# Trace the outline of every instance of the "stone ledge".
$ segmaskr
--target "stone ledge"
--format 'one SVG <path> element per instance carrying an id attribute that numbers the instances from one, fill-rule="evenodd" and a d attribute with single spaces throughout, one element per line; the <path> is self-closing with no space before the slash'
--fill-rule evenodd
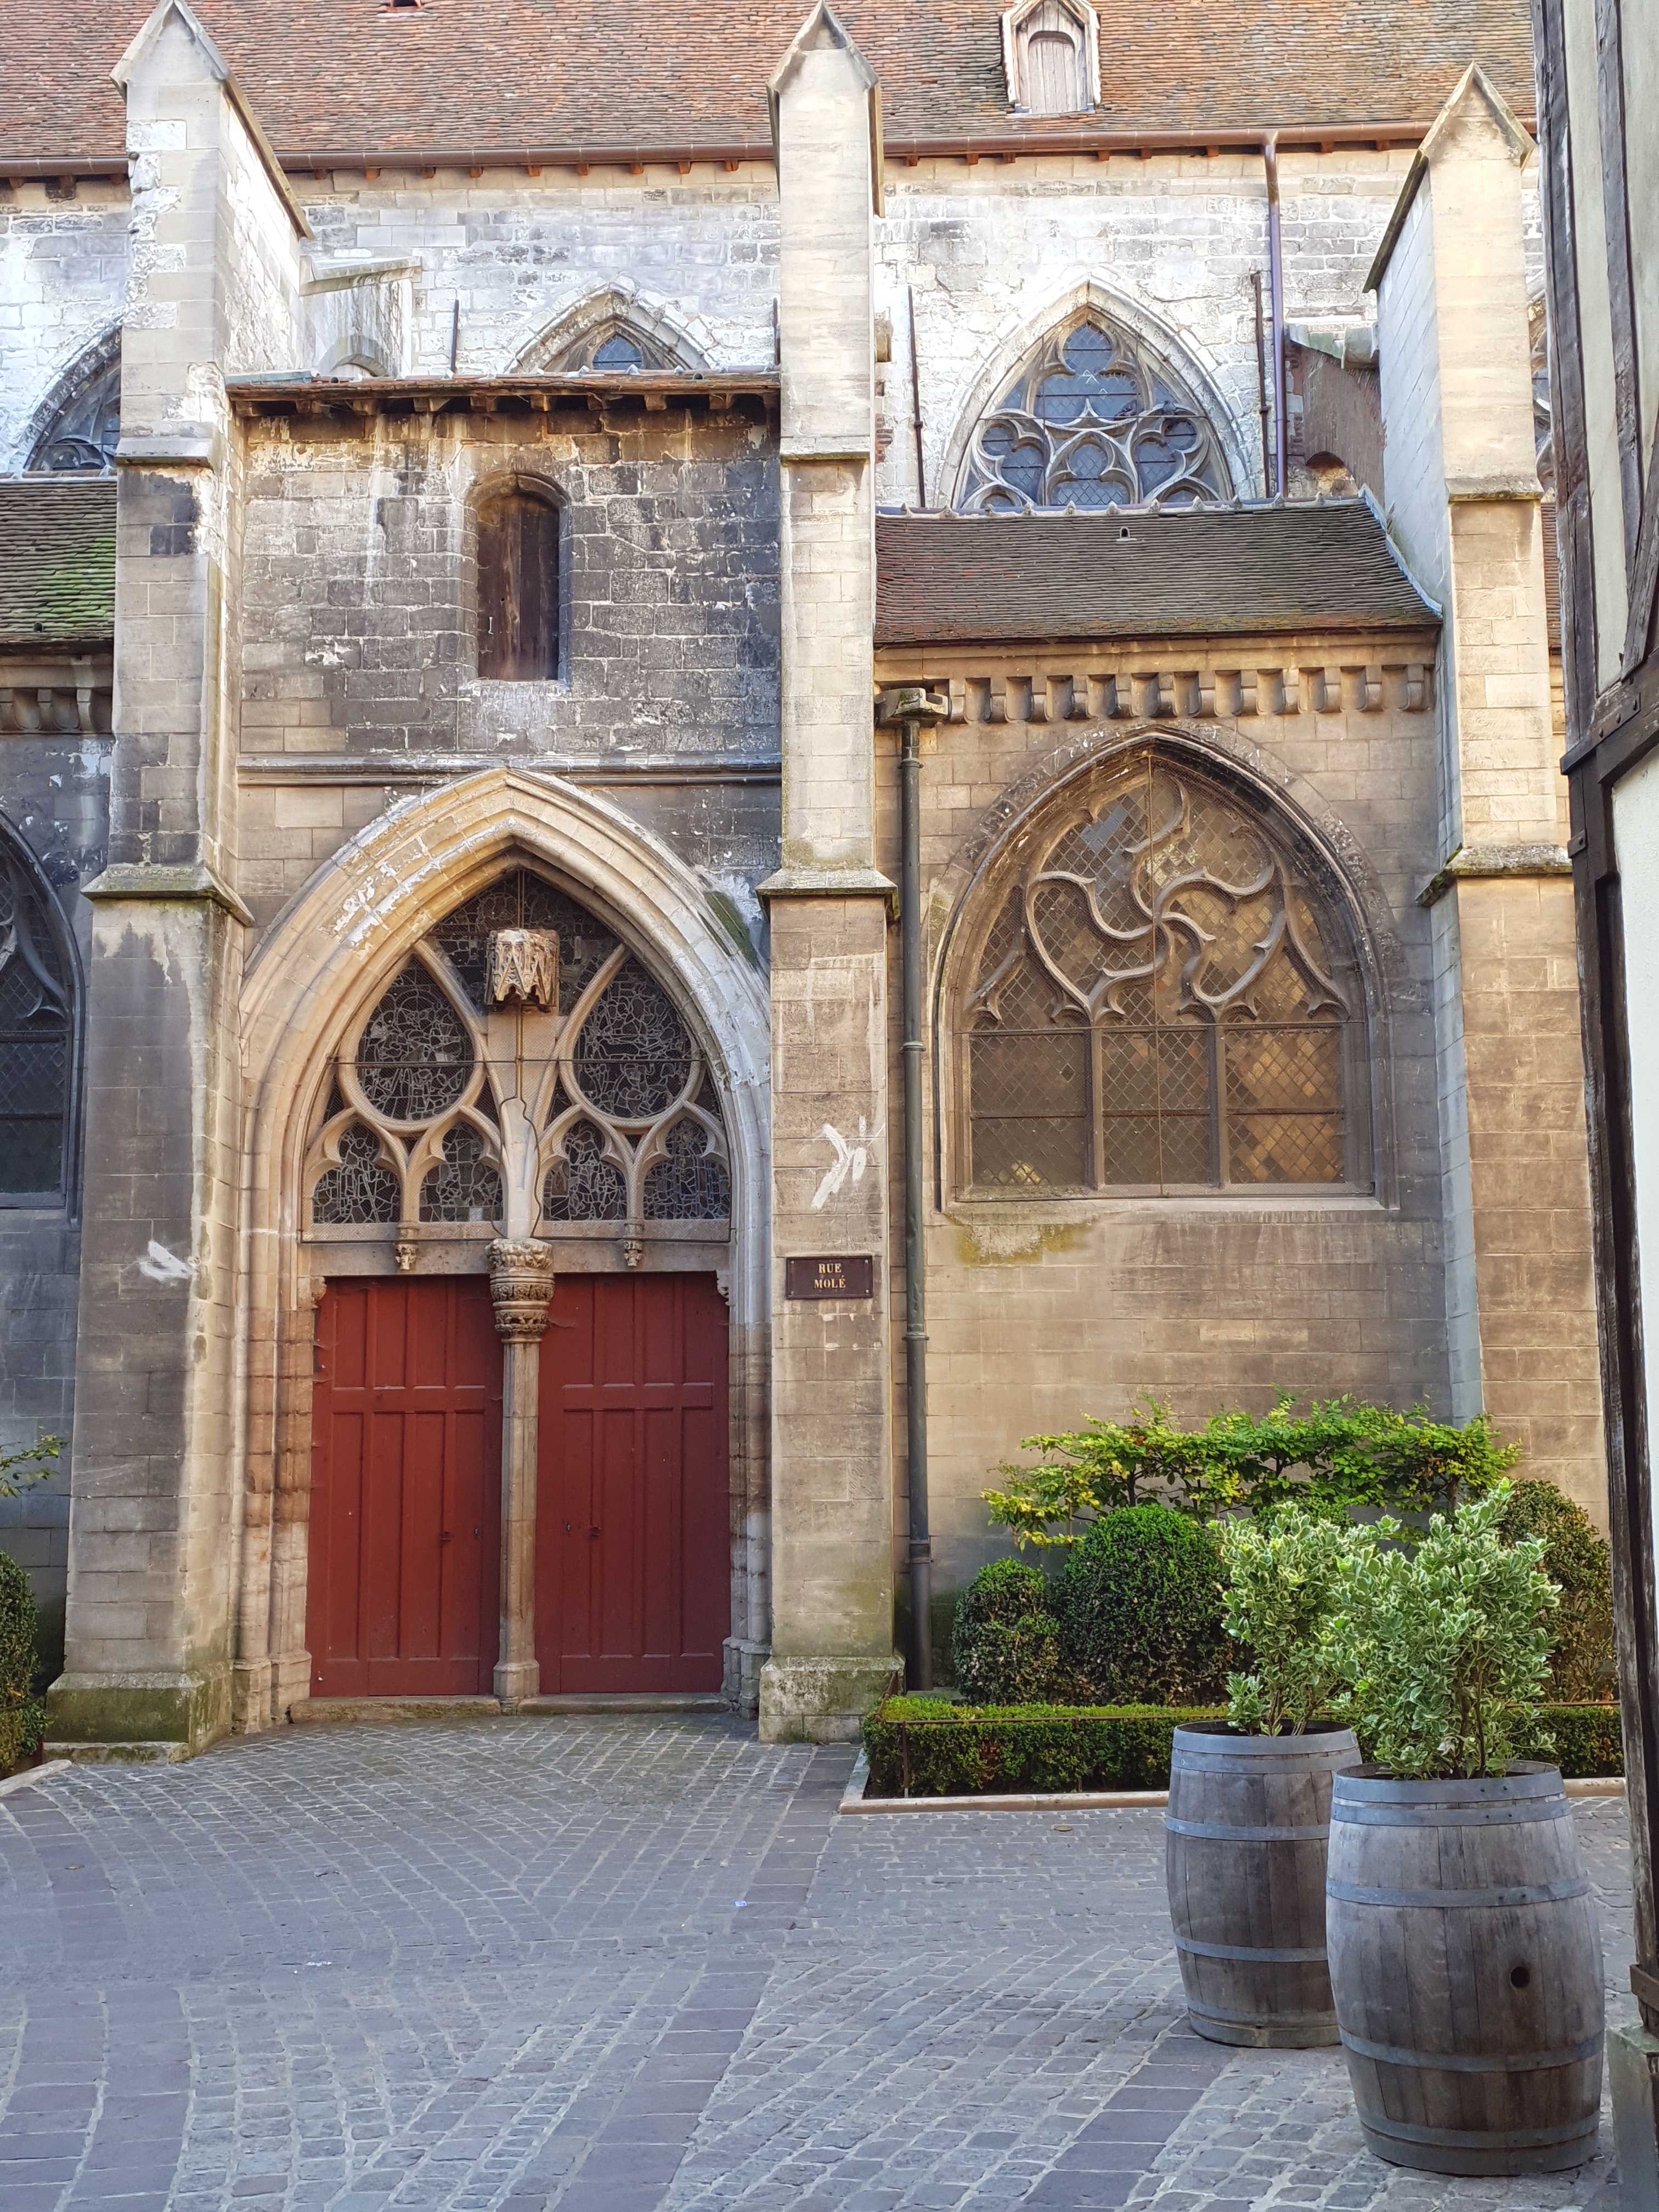
<path id="1" fill-rule="evenodd" d="M 1521 879 L 1571 876 L 1571 862 L 1565 848 L 1553 844 L 1540 843 L 1508 846 L 1461 847 L 1425 884 L 1416 897 L 1419 907 L 1430 908 L 1458 880 L 1508 878 Z"/>
<path id="2" fill-rule="evenodd" d="M 174 902 L 209 902 L 217 904 L 244 926 L 253 926 L 254 915 L 240 896 L 205 865 L 158 866 L 138 863 L 112 864 L 82 889 L 82 896 L 91 901 L 146 900 Z"/>

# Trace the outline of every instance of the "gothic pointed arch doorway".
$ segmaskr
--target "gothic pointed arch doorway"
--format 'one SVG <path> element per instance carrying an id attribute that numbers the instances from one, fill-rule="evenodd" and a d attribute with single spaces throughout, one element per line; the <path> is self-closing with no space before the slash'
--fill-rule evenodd
<path id="1" fill-rule="evenodd" d="M 310 1438 L 305 1612 L 309 1696 L 435 1695 L 720 1690 L 734 1627 L 729 1354 L 734 1168 L 720 1057 L 704 1023 L 617 917 L 586 903 L 550 868 L 524 859 L 435 918 L 377 988 L 354 993 L 312 1078 L 299 1171 L 300 1232 L 318 1314 Z M 501 1259 L 538 1273 L 516 1323 L 505 1327 Z"/>

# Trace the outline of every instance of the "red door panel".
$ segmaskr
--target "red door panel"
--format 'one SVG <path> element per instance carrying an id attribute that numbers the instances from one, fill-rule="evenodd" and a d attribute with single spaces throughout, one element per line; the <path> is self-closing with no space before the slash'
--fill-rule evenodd
<path id="1" fill-rule="evenodd" d="M 473 1694 L 489 1692 L 497 1647 L 501 1358 L 485 1278 L 459 1277 L 416 1281 L 380 1280 L 330 1283 L 319 1316 L 313 1429 L 307 1630 L 315 1696 Z"/>
<path id="2" fill-rule="evenodd" d="M 727 1443 L 727 1312 L 713 1275 L 668 1274 L 560 1278 L 540 1358 L 536 1639 L 544 1692 L 611 1693 L 719 1690 L 730 1622 L 730 1517 Z"/>

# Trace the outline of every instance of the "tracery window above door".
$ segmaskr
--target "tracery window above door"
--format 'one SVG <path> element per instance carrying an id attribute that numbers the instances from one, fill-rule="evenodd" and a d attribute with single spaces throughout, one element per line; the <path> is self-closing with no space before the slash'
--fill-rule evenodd
<path id="1" fill-rule="evenodd" d="M 966 513 L 1010 514 L 1040 508 L 1098 510 L 1116 506 L 1176 505 L 1231 497 L 1230 477 L 1218 439 L 1199 405 L 1127 333 L 1091 313 L 1048 337 L 974 432 L 957 504 Z"/>
<path id="2" fill-rule="evenodd" d="M 551 1224 L 606 1224 L 637 1265 L 649 1224 L 730 1219 L 730 1156 L 714 1079 L 669 993 L 602 921 L 531 870 L 515 870 L 445 917 L 343 1043 L 306 1167 L 312 1224 L 332 1231 L 443 1225 L 489 1236 L 547 1234 Z M 557 940 L 550 1004 L 499 1002 L 492 982 L 491 949 L 507 932 Z"/>
<path id="3" fill-rule="evenodd" d="M 957 1021 L 963 1186 L 976 1197 L 1010 1199 L 1278 1187 L 1370 1188 L 1369 1084 L 1363 992 L 1343 923 L 1293 842 L 1250 804 L 1150 748 L 1106 767 L 1019 840 L 991 880 L 979 929 L 969 939 Z"/>
<path id="4" fill-rule="evenodd" d="M 63 399 L 36 442 L 27 464 L 30 471 L 82 473 L 107 473 L 112 470 L 120 434 L 121 362 L 118 346 L 112 360 L 94 362 Z"/>
<path id="5" fill-rule="evenodd" d="M 50 906 L 51 893 L 21 856 L 0 842 L 0 1201 L 26 1206 L 55 1206 L 63 1200 L 69 1166 L 68 1139 L 71 1106 L 73 1018 L 70 963 Z"/>

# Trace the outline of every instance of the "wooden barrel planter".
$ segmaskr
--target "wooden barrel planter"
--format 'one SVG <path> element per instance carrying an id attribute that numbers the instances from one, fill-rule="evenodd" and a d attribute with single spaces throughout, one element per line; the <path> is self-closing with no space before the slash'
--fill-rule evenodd
<path id="1" fill-rule="evenodd" d="M 1166 1875 L 1170 1912 L 1192 2026 L 1206 2039 L 1231 2045 L 1285 2048 L 1334 2045 L 1339 2038 L 1326 1956 L 1325 1892 L 1327 1835 L 1334 1777 L 1358 1759 L 1352 1730 L 1324 1726 L 1301 1735 L 1246 1736 L 1217 1723 L 1175 1729 L 1166 1835 Z"/>
<path id="2" fill-rule="evenodd" d="M 1364 1765 L 1339 1775 L 1334 1791 L 1328 1889 L 1330 1962 L 1338 2018 L 1356 2105 L 1369 2148 L 1394 2164 L 1453 2175 L 1503 2175 L 1558 2170 L 1580 2164 L 1595 2152 L 1605 2027 L 1600 1929 L 1559 1769 L 1517 1762 L 1503 1778 L 1404 1783 Z"/>

